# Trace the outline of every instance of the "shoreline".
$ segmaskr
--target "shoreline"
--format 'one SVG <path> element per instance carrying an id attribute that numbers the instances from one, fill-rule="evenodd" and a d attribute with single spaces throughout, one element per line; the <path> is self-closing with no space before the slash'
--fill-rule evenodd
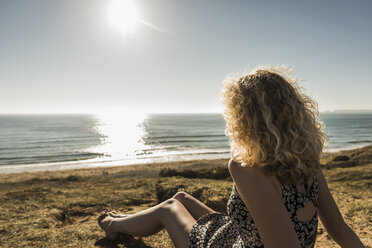
<path id="1" fill-rule="evenodd" d="M 113 159 L 101 160 L 96 158 L 83 160 L 68 161 L 62 162 L 40 163 L 5 165 L 0 165 L 0 175 L 19 173 L 51 171 L 77 170 L 86 169 L 105 168 L 109 169 L 115 167 L 119 167 L 134 166 L 154 164 L 175 163 L 192 162 L 214 160 L 225 160 L 230 158 L 230 154 L 222 153 L 214 156 L 203 154 L 195 154 L 188 156 L 175 155 L 166 157 L 162 156 L 153 158 L 145 158 L 134 160 Z M 372 145 L 364 145 L 362 146 L 352 146 L 338 149 L 327 149 L 322 153 L 322 158 L 327 157 L 331 154 L 335 154 L 349 151 L 357 149 L 362 149 L 366 147 L 372 146 Z"/>
<path id="2" fill-rule="evenodd" d="M 229 157 L 224 158 L 208 159 L 187 159 L 176 161 L 152 162 L 129 164 L 120 164 L 112 166 L 104 166 L 106 165 L 89 167 L 89 165 L 79 168 L 61 168 L 53 169 L 47 168 L 43 170 L 29 171 L 17 171 L 4 173 L 0 171 L 0 183 L 4 183 L 28 180 L 34 178 L 45 179 L 67 177 L 72 175 L 81 176 L 98 176 L 114 174 L 126 177 L 138 176 L 149 177 L 157 176 L 161 169 L 168 168 L 179 170 L 180 169 L 195 169 L 215 167 L 222 167 L 227 166 L 227 164 Z M 321 164 L 326 164 L 330 158 L 341 155 L 357 152 L 360 150 L 372 150 L 372 145 L 371 145 L 358 148 L 343 150 L 335 152 L 324 152 L 321 157 Z"/>
<path id="3" fill-rule="evenodd" d="M 111 160 L 103 161 L 92 159 L 94 160 L 83 160 L 63 162 L 52 163 L 32 164 L 12 165 L 8 165 L 0 166 L 0 175 L 7 174 L 33 172 L 53 171 L 74 170 L 104 168 L 124 167 L 145 165 L 156 164 L 178 163 L 189 162 L 227 159 L 231 156 L 228 154 L 221 154 L 213 157 L 209 156 L 205 156 L 199 155 L 183 157 L 184 156 L 168 156 L 167 158 L 161 157 L 149 159 L 127 160 Z"/>

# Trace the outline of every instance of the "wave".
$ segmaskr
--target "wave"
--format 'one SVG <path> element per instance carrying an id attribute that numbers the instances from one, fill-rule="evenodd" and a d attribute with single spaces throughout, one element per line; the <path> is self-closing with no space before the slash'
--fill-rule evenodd
<path id="1" fill-rule="evenodd" d="M 81 153 L 63 154 L 44 156 L 27 156 L 5 157 L 1 157 L 0 165 L 9 165 L 26 164 L 24 163 L 31 164 L 38 163 L 42 162 L 47 163 L 59 162 L 74 161 L 89 159 L 97 157 L 105 156 L 101 153 L 91 153 L 87 152 L 89 153 Z"/>
<path id="2" fill-rule="evenodd" d="M 146 137 L 146 139 L 155 139 L 172 138 L 196 138 L 213 137 L 224 137 L 228 138 L 223 134 L 212 134 L 210 135 L 177 135 L 171 136 L 173 135 L 161 136 L 156 136 Z"/>
<path id="3" fill-rule="evenodd" d="M 359 140 L 355 141 L 349 141 L 345 143 L 351 144 L 355 144 L 368 143 L 372 143 L 372 140 Z"/>
<path id="4" fill-rule="evenodd" d="M 81 142 L 92 141 L 96 142 L 98 138 L 96 137 L 87 137 L 83 138 L 77 137 L 75 138 L 63 138 L 51 139 L 53 138 L 45 139 L 36 139 L 38 140 L 30 139 L 31 140 L 26 139 L 16 140 L 12 142 L 13 141 L 7 141 L 7 144 L 13 144 L 13 143 L 18 145 L 20 142 L 30 144 L 43 144 L 48 143 L 46 144 L 57 143 L 61 143 L 70 142 L 68 143 L 75 142 Z"/>
<path id="5" fill-rule="evenodd" d="M 168 144 L 180 143 L 184 144 L 191 143 L 198 143 L 196 142 L 205 143 L 209 143 L 212 141 L 208 140 L 204 140 L 198 139 L 196 140 L 167 140 L 157 141 L 149 142 L 145 141 L 145 144 L 149 145 L 154 144 Z M 220 140 L 214 140 L 211 142 L 228 142 L 228 140 L 222 139 Z M 181 146 L 183 146 L 182 144 Z"/>

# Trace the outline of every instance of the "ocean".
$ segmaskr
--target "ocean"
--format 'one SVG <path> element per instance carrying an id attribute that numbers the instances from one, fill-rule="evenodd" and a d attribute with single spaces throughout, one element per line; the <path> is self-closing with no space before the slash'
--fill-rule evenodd
<path id="1" fill-rule="evenodd" d="M 137 115 L 89 115 L 76 114 L 72 115 L 0 115 L 0 173 L 61 169 L 124 165 L 143 163 L 203 159 L 229 158 L 229 142 L 224 133 L 224 121 L 221 114 L 159 114 Z M 372 114 L 340 113 L 323 113 L 321 118 L 325 126 L 325 131 L 329 137 L 329 144 L 325 151 L 330 152 L 346 149 L 350 149 L 372 144 Z"/>

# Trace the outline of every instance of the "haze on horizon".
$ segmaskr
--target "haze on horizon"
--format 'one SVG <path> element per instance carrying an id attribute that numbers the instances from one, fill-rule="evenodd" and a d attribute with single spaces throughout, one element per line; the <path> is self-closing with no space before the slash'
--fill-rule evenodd
<path id="1" fill-rule="evenodd" d="M 223 80 L 229 76 L 239 75 L 263 64 L 284 64 L 292 67 L 295 77 L 303 79 L 302 85 L 317 102 L 321 111 L 342 109 L 347 110 L 372 110 L 371 94 L 372 42 L 372 2 L 367 0 L 347 1 L 341 0 L 319 1 L 273 1 L 181 1 L 161 0 L 157 1 L 101 0 L 33 0 L 2 0 L 0 6 L 0 113 L 80 113 L 129 111 L 134 112 L 221 112 L 220 94 Z"/>

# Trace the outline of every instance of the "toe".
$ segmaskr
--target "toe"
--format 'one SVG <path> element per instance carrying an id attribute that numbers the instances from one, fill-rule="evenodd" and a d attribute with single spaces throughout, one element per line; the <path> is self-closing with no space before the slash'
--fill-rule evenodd
<path id="1" fill-rule="evenodd" d="M 107 217 L 109 215 L 106 213 L 101 213 L 98 218 L 98 222 L 100 223 L 104 220 L 103 219 Z"/>

